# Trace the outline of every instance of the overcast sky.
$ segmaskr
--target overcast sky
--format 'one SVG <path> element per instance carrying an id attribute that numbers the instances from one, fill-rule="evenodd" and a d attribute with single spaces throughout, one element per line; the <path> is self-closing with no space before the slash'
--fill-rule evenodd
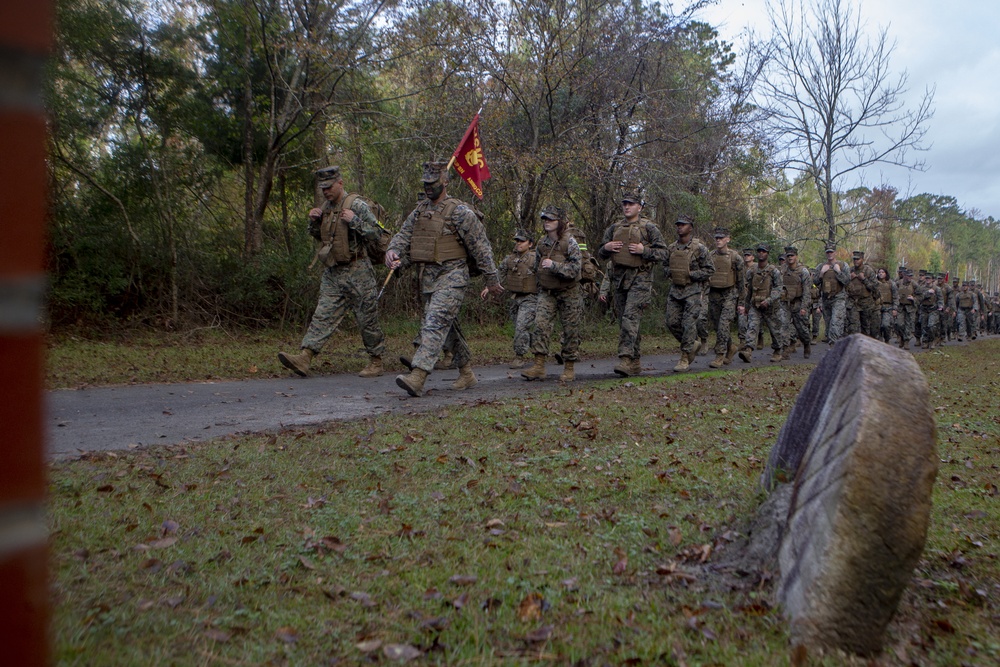
<path id="1" fill-rule="evenodd" d="M 897 45 L 890 64 L 895 72 L 908 72 L 910 107 L 915 107 L 926 88 L 935 87 L 934 116 L 929 125 L 926 140 L 931 149 L 921 154 L 927 165 L 925 172 L 887 169 L 866 175 L 866 185 L 875 186 L 884 183 L 894 186 L 902 197 L 925 193 L 954 196 L 965 212 L 1000 219 L 1000 2 L 989 0 L 851 0 L 860 10 L 861 20 L 868 24 L 868 32 L 873 38 L 881 25 Z M 718 28 L 721 37 L 738 45 L 741 33 L 749 26 L 762 36 L 769 30 L 764 0 L 721 0 L 701 14 L 702 19 Z"/>

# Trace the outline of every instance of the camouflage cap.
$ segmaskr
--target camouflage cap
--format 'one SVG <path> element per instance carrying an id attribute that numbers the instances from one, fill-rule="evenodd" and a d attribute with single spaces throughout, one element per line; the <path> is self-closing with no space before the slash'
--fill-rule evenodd
<path id="1" fill-rule="evenodd" d="M 332 186 L 335 182 L 341 178 L 340 166 L 330 166 L 317 170 L 314 174 L 318 182 L 319 189 L 324 189 Z"/>
<path id="2" fill-rule="evenodd" d="M 566 211 L 563 209 L 552 205 L 548 205 L 541 210 L 540 217 L 542 218 L 554 220 L 566 220 Z"/>
<path id="3" fill-rule="evenodd" d="M 694 220 L 692 216 L 685 214 L 680 214 L 676 220 L 675 225 L 681 225 L 683 224 L 694 225 Z"/>
<path id="4" fill-rule="evenodd" d="M 838 247 L 834 244 L 827 244 L 825 247 L 825 252 L 827 253 L 832 252 L 836 252 L 837 248 Z"/>
<path id="5" fill-rule="evenodd" d="M 763 251 L 764 252 L 770 253 L 770 247 L 768 244 L 764 243 L 759 243 L 756 247 L 756 251 L 759 252 Z"/>
<path id="6" fill-rule="evenodd" d="M 730 230 L 726 228 L 722 227 L 714 227 L 713 234 L 714 238 L 724 238 L 730 236 Z"/>
<path id="7" fill-rule="evenodd" d="M 855 259 L 859 259 L 864 257 L 864 252 L 860 250 L 855 250 L 857 251 L 853 251 L 852 256 Z"/>
<path id="8" fill-rule="evenodd" d="M 754 253 L 754 249 L 752 248 L 744 248 L 741 253 L 745 256 L 752 256 Z"/>
<path id="9" fill-rule="evenodd" d="M 790 246 L 786 246 L 784 249 L 785 254 L 788 255 L 793 255 L 797 256 L 798 255 L 798 251 L 796 247 Z"/>
<path id="10" fill-rule="evenodd" d="M 526 230 L 519 228 L 515 231 L 514 240 L 518 242 L 528 241 L 532 239 L 531 238 Z"/>
<path id="11" fill-rule="evenodd" d="M 640 193 L 635 190 L 626 190 L 622 196 L 622 203 L 637 203 L 644 206 L 644 203 Z"/>
<path id="12" fill-rule="evenodd" d="M 441 180 L 443 173 L 446 177 L 447 173 L 448 163 L 444 161 L 429 161 L 423 163 L 422 181 L 425 183 L 436 183 Z"/>

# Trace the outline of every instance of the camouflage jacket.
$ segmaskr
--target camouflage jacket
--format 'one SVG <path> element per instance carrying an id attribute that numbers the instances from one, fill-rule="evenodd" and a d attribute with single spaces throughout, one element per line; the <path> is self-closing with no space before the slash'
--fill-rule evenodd
<path id="1" fill-rule="evenodd" d="M 784 281 L 786 274 L 794 274 L 801 284 L 801 290 L 802 294 L 799 309 L 810 310 L 812 303 L 812 296 L 811 289 L 813 281 L 811 272 L 807 267 L 798 263 L 794 270 L 786 265 L 782 271 L 782 277 Z M 793 305 L 794 300 L 788 300 L 789 306 Z"/>
<path id="2" fill-rule="evenodd" d="M 682 286 L 671 283 L 669 294 L 670 298 L 679 299 L 686 299 L 692 296 L 702 294 L 710 277 L 714 274 L 715 268 L 708 247 L 697 238 L 693 237 L 687 244 L 681 244 L 679 240 L 671 243 L 667 248 L 663 256 L 663 264 L 669 281 L 670 278 L 670 260 L 671 254 L 681 251 L 692 251 L 688 269 L 689 284 Z"/>
<path id="3" fill-rule="evenodd" d="M 635 281 L 652 284 L 652 275 L 651 266 L 657 262 L 662 262 L 665 258 L 667 247 L 658 226 L 647 218 L 641 216 L 639 220 L 642 235 L 641 242 L 644 247 L 642 258 L 647 264 L 641 267 L 627 267 L 608 261 L 609 289 L 628 290 Z M 613 254 L 605 250 L 605 245 L 612 241 L 618 228 L 628 223 L 622 219 L 606 228 L 596 256 L 603 261 L 612 259 Z"/>

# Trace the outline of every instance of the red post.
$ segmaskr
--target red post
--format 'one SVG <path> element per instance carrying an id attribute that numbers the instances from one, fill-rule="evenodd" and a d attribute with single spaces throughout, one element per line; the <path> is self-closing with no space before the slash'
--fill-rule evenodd
<path id="1" fill-rule="evenodd" d="M 45 452 L 43 434 L 43 342 L 41 325 L 45 284 L 44 265 L 44 241 L 46 206 L 45 126 L 41 90 L 43 64 L 51 46 L 52 0 L 5 0 L 0 3 L 0 68 L 5 74 L 0 79 L 0 195 L 0 593 L 0 650 L 4 664 L 38 667 L 49 663 L 48 635 L 47 530 L 44 512 L 45 490 Z"/>

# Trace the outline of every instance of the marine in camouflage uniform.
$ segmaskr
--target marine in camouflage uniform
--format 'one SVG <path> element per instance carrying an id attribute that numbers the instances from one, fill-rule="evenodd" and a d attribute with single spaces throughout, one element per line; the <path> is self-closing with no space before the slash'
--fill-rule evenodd
<path id="1" fill-rule="evenodd" d="M 847 333 L 851 334 L 859 332 L 874 338 L 878 338 L 878 328 L 880 319 L 875 299 L 877 293 L 877 278 L 875 269 L 864 262 L 864 252 L 859 250 L 853 252 L 853 266 L 850 273 L 850 279 L 846 289 L 848 294 L 847 309 Z"/>
<path id="2" fill-rule="evenodd" d="M 818 266 L 814 274 L 814 284 L 820 288 L 823 311 L 826 324 L 826 339 L 832 346 L 843 336 L 846 314 L 846 306 L 847 294 L 844 287 L 851 281 L 850 269 L 845 262 L 835 259 L 836 245 L 826 245 L 826 262 Z"/>
<path id="3" fill-rule="evenodd" d="M 767 244 L 759 244 L 756 249 L 757 263 L 748 273 L 745 300 L 740 306 L 748 315 L 747 344 L 739 353 L 741 359 L 747 363 L 751 361 L 753 348 L 749 343 L 756 340 L 763 323 L 771 335 L 773 353 L 771 359 L 772 364 L 781 361 L 783 349 L 787 343 L 784 338 L 784 325 L 780 303 L 783 291 L 783 282 L 781 273 L 777 266 L 768 263 L 770 249 Z"/>
<path id="4" fill-rule="evenodd" d="M 901 349 L 908 350 L 910 341 L 914 334 L 915 321 L 917 312 L 917 286 L 913 280 L 913 273 L 904 267 L 901 267 L 901 276 L 897 283 L 897 291 L 899 307 L 897 319 L 897 333 L 899 337 L 899 345 Z"/>
<path id="5" fill-rule="evenodd" d="M 808 359 L 811 355 L 812 334 L 809 325 L 809 316 L 812 306 L 811 299 L 812 275 L 808 268 L 799 263 L 797 247 L 789 246 L 784 248 L 786 260 L 782 275 L 782 281 L 784 288 L 781 303 L 786 323 L 786 342 L 788 343 L 784 349 L 784 358 L 788 358 L 792 347 L 790 343 L 794 334 L 803 345 L 803 357 Z"/>
<path id="6" fill-rule="evenodd" d="M 422 182 L 426 196 L 404 221 L 400 230 L 392 239 L 386 253 L 386 265 L 393 270 L 416 264 L 424 309 L 419 345 L 413 357 L 409 374 L 397 376 L 395 383 L 412 396 L 422 396 L 424 384 L 442 350 L 450 351 L 460 373 L 452 388 L 465 389 L 478 383 L 471 366 L 471 352 L 458 325 L 458 317 L 470 279 L 470 261 L 474 262 L 484 277 L 488 291 L 496 296 L 503 293 L 494 262 L 492 250 L 485 228 L 475 211 L 462 201 L 449 197 L 447 191 L 448 177 L 447 162 L 428 162 L 423 165 Z"/>
<path id="7" fill-rule="evenodd" d="M 576 240 L 568 230 L 568 219 L 564 209 L 549 205 L 541 211 L 542 224 L 545 234 L 536 244 L 534 269 L 539 285 L 538 303 L 535 320 L 535 333 L 532 344 L 534 365 L 521 373 L 527 381 L 545 378 L 545 365 L 556 318 L 560 320 L 562 326 L 561 349 L 563 369 L 559 379 L 565 383 L 575 380 L 575 367 L 581 339 L 582 305 L 582 291 L 580 280 L 583 256 Z"/>
<path id="8" fill-rule="evenodd" d="M 813 283 L 810 286 L 811 310 L 811 329 L 813 343 L 819 339 L 821 322 L 823 318 L 822 304 L 820 298 L 820 291 L 818 286 Z"/>
<path id="9" fill-rule="evenodd" d="M 744 278 L 743 280 L 744 288 L 738 296 L 737 305 L 738 345 L 740 349 L 749 344 L 754 345 L 755 341 L 751 343 L 746 342 L 746 334 L 748 319 L 748 315 L 745 310 L 738 307 L 739 305 L 744 303 L 746 296 L 745 292 L 746 278 L 750 270 L 756 263 L 755 254 L 753 248 L 745 248 L 741 251 L 744 264 L 743 273 Z"/>
<path id="10" fill-rule="evenodd" d="M 317 171 L 315 175 L 326 202 L 321 207 L 310 210 L 309 232 L 322 244 L 316 257 L 326 266 L 321 278 L 318 303 L 297 354 L 279 352 L 278 358 L 282 365 L 303 377 L 307 376 L 312 359 L 319 353 L 343 319 L 349 309 L 353 310 L 363 343 L 369 356 L 369 363 L 358 375 L 367 378 L 381 376 L 383 372 L 384 335 L 378 321 L 377 302 L 378 287 L 373 267 L 365 249 L 365 243 L 377 243 L 382 233 L 375 216 L 365 202 L 358 196 L 345 193 L 340 167 L 332 166 Z"/>
<path id="11" fill-rule="evenodd" d="M 697 324 L 703 305 L 704 287 L 716 270 L 708 248 L 693 235 L 693 218 L 683 215 L 676 220 L 678 240 L 668 246 L 664 259 L 664 265 L 671 282 L 666 308 L 666 327 L 681 344 L 681 358 L 673 370 L 678 373 L 687 370 L 695 358 L 699 343 Z"/>
<path id="12" fill-rule="evenodd" d="M 715 350 L 716 356 L 708 365 L 713 368 L 719 368 L 730 363 L 739 348 L 732 338 L 732 325 L 736 314 L 739 297 L 745 291 L 746 271 L 745 263 L 739 252 L 729 248 L 730 233 L 727 228 L 717 227 L 712 231 L 716 249 L 710 255 L 716 269 L 708 282 L 708 319 L 716 333 Z"/>
<path id="13" fill-rule="evenodd" d="M 607 286 L 602 285 L 599 300 L 606 303 L 610 297 L 613 302 L 614 313 L 618 316 L 620 331 L 617 353 L 619 361 L 613 372 L 624 377 L 641 374 L 641 336 L 640 325 L 643 313 L 652 299 L 653 267 L 665 258 L 666 246 L 658 226 L 641 214 L 644 204 L 637 193 L 629 192 L 622 197 L 623 218 L 615 222 L 605 230 L 597 255 L 601 261 L 606 261 L 610 267 L 606 275 Z"/>
<path id="14" fill-rule="evenodd" d="M 927 274 L 923 285 L 919 291 L 919 314 L 921 321 L 921 346 L 926 349 L 932 349 L 937 346 L 940 333 L 940 318 L 945 308 L 944 293 L 938 286 L 932 276 Z"/>
<path id="15" fill-rule="evenodd" d="M 964 340 L 963 334 L 967 334 L 970 339 L 975 339 L 976 332 L 973 322 L 978 316 L 978 298 L 967 281 L 961 287 L 956 297 L 957 313 L 957 337 L 960 342 Z"/>
<path id="16" fill-rule="evenodd" d="M 514 252 L 506 256 L 498 268 L 499 280 L 504 289 L 511 297 L 508 306 L 508 313 L 514 325 L 514 332 L 513 346 L 515 358 L 509 366 L 513 369 L 524 368 L 525 359 L 532 351 L 531 345 L 538 297 L 537 280 L 533 270 L 535 257 L 530 237 L 526 231 L 518 229 L 514 235 L 515 247 Z M 490 292 L 485 287 L 481 294 L 482 298 L 486 298 Z"/>
<path id="17" fill-rule="evenodd" d="M 895 323 L 899 310 L 899 302 L 898 287 L 895 281 L 891 280 L 886 269 L 880 268 L 877 272 L 877 284 L 879 299 L 880 316 L 879 339 L 886 343 L 890 343 L 895 331 Z"/>

